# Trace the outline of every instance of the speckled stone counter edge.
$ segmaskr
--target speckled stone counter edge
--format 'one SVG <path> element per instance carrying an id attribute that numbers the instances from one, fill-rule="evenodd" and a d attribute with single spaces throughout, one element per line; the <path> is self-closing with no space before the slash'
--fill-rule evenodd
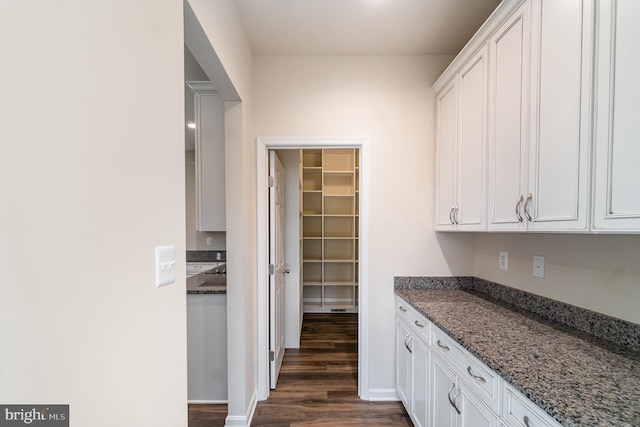
<path id="1" fill-rule="evenodd" d="M 561 302 L 496 283 L 473 277 L 436 277 L 398 276 L 393 279 L 395 289 L 447 289 L 472 290 L 485 295 L 493 299 L 501 301 L 607 341 L 612 342 L 632 351 L 640 352 L 640 325 L 636 324 Z"/>
<path id="2" fill-rule="evenodd" d="M 186 262 L 226 262 L 226 251 L 222 250 L 186 250 Z M 220 259 L 216 259 L 218 254 L 220 254 Z"/>
<path id="3" fill-rule="evenodd" d="M 218 294 L 225 294 L 227 293 L 226 288 L 225 286 L 218 286 L 216 287 L 207 287 L 206 289 L 202 289 L 188 290 L 187 293 L 188 295 L 205 294 L 211 294 L 209 295 Z"/>

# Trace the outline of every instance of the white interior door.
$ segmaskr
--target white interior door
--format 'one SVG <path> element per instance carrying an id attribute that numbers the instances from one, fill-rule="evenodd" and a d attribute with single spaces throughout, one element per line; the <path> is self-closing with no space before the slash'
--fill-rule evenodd
<path id="1" fill-rule="evenodd" d="M 275 389 L 285 352 L 284 341 L 284 318 L 285 300 L 284 285 L 285 281 L 284 252 L 284 168 L 275 151 L 270 150 L 269 163 L 269 223 L 270 227 L 269 258 L 270 267 L 269 276 L 269 339 L 270 361 L 270 388 Z"/>

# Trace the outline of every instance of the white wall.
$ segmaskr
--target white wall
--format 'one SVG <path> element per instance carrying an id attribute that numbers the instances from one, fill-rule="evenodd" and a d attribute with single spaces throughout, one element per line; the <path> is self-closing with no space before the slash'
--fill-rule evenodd
<path id="1" fill-rule="evenodd" d="M 429 88 L 452 58 L 448 56 L 323 56 L 319 57 L 254 57 L 255 137 L 335 137 L 360 136 L 369 137 L 371 146 L 370 193 L 370 312 L 376 314 L 371 316 L 370 332 L 369 369 L 369 384 L 372 391 L 389 392 L 395 388 L 393 275 L 434 275 L 471 274 L 473 270 L 473 235 L 435 235 L 434 230 L 434 209 L 435 99 Z M 456 262 L 450 266 L 446 261 L 455 255 Z"/>
<path id="2" fill-rule="evenodd" d="M 228 323 L 233 329 L 228 333 L 229 411 L 226 425 L 242 425 L 246 420 L 253 402 L 257 397 L 256 390 L 257 362 L 256 358 L 257 328 L 256 279 L 257 275 L 256 192 L 256 143 L 251 132 L 253 107 L 252 98 L 252 53 L 234 2 L 230 0 L 188 0 L 188 5 L 193 11 L 216 58 L 213 64 L 203 61 L 192 48 L 192 52 L 212 82 L 227 101 L 225 128 L 226 141 L 225 148 L 226 214 L 227 228 L 226 239 L 228 272 L 227 284 Z"/>
<path id="3" fill-rule="evenodd" d="M 493 281 L 629 321 L 640 324 L 640 313 L 637 306 L 640 301 L 640 235 L 603 235 L 503 234 L 482 234 L 477 237 L 475 256 L 475 275 Z M 545 256 L 545 279 L 532 277 L 532 258 L 535 255 Z M 509 251 L 509 271 L 498 270 L 498 251 Z"/>
<path id="4" fill-rule="evenodd" d="M 0 191 L 2 203 L 0 219 L 0 403 L 69 403 L 72 426 L 179 426 L 187 424 L 186 328 L 184 199 L 183 46 L 182 1 L 65 0 L 49 2 L 23 0 L 2 3 L 0 18 L 0 94 Z M 154 246 L 175 245 L 177 283 L 158 289 L 154 285 Z"/>

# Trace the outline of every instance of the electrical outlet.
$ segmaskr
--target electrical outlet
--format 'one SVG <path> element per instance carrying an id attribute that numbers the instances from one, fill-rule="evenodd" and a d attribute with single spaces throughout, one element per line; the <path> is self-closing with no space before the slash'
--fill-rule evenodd
<path id="1" fill-rule="evenodd" d="M 533 259 L 533 277 L 544 278 L 544 257 L 542 256 L 534 256 Z"/>
<path id="2" fill-rule="evenodd" d="M 210 246 L 213 245 L 213 238 L 211 237 L 207 237 L 206 240 L 206 245 Z"/>
<path id="3" fill-rule="evenodd" d="M 500 251 L 499 254 L 499 269 L 507 271 L 508 269 L 508 252 L 504 251 Z"/>

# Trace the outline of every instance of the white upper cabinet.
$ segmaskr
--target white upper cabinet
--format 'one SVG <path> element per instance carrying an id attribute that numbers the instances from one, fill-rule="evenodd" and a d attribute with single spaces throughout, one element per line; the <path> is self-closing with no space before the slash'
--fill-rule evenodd
<path id="1" fill-rule="evenodd" d="M 436 228 L 440 230 L 452 230 L 456 228 L 453 216 L 456 205 L 456 193 L 455 189 L 456 183 L 456 115 L 457 110 L 456 95 L 456 84 L 455 80 L 443 88 L 436 98 L 437 122 L 436 191 Z"/>
<path id="2" fill-rule="evenodd" d="M 526 151 L 528 135 L 528 110 L 530 35 L 530 2 L 527 1 L 513 14 L 502 25 L 489 40 L 489 52 L 491 59 L 490 74 L 489 165 L 489 220 L 488 229 L 493 230 L 516 230 L 525 228 L 523 216 L 523 195 L 526 191 Z"/>
<path id="3" fill-rule="evenodd" d="M 458 225 L 458 229 L 481 230 L 486 228 L 486 156 L 487 96 L 487 49 L 485 45 L 462 69 L 458 76 L 459 114 L 458 126 L 457 151 L 458 170 L 457 177 L 457 202 L 454 220 Z"/>
<path id="4" fill-rule="evenodd" d="M 487 50 L 485 46 L 467 62 L 449 85 L 444 88 L 437 96 L 438 131 L 437 138 L 437 230 L 486 230 L 486 136 L 487 94 Z"/>
<path id="5" fill-rule="evenodd" d="M 196 227 L 198 231 L 206 231 L 217 232 L 226 231 L 225 174 L 225 134 L 224 130 L 225 116 L 224 101 L 210 82 L 188 82 L 189 87 L 194 91 L 195 129 L 196 195 Z"/>
<path id="6" fill-rule="evenodd" d="M 637 24 L 640 20 L 640 2 L 636 0 L 602 0 L 599 5 L 598 50 L 596 73 L 597 100 L 595 134 L 595 185 L 593 219 L 593 229 L 597 231 L 640 232 L 640 119 L 638 101 L 640 97 L 640 28 Z"/>
<path id="7" fill-rule="evenodd" d="M 589 196 L 591 121 L 592 52 L 593 8 L 591 0 L 532 0 L 523 5 L 490 40 L 492 62 L 490 90 L 490 190 L 489 229 L 496 231 L 523 230 L 550 231 L 586 231 Z"/>
<path id="8" fill-rule="evenodd" d="M 532 4 L 531 106 L 528 163 L 529 176 L 527 191 L 522 194 L 525 200 L 524 219 L 529 229 L 542 230 L 588 230 L 587 218 L 589 195 L 592 87 L 592 73 L 593 29 L 594 13 L 592 0 L 534 0 Z"/>
<path id="9" fill-rule="evenodd" d="M 539 232 L 640 231 L 640 167 L 640 144 L 636 143 L 640 133 L 633 102 L 640 98 L 640 51 L 635 45 L 640 38 L 635 20 L 640 17 L 640 2 L 632 0 L 505 0 L 431 88 L 437 93 L 437 230 L 535 231 Z M 594 119 L 597 144 L 593 161 Z M 598 40 L 598 59 L 594 56 L 596 35 Z"/>

